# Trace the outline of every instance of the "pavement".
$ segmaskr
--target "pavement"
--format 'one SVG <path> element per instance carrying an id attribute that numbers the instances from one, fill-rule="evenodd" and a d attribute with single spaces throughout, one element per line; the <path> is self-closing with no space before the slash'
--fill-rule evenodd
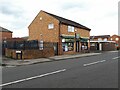
<path id="1" fill-rule="evenodd" d="M 12 66 L 20 66 L 34 64 L 48 62 L 54 61 L 65 60 L 75 58 L 86 57 L 96 55 L 102 54 L 100 53 L 85 53 L 83 54 L 79 54 L 69 55 L 65 55 L 55 56 L 47 58 L 43 58 L 33 59 L 19 60 L 16 60 L 9 58 L 3 56 L 2 59 L 2 66 L 9 66 L 7 67 Z"/>

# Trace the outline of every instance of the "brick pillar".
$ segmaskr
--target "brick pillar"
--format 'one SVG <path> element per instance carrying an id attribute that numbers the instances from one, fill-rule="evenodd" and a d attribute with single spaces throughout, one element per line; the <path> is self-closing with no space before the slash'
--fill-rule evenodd
<path id="1" fill-rule="evenodd" d="M 79 42 L 79 52 L 81 52 L 81 42 Z"/>
<path id="2" fill-rule="evenodd" d="M 90 51 L 90 40 L 88 40 L 88 51 Z"/>
<path id="3" fill-rule="evenodd" d="M 76 42 L 74 42 L 74 52 L 76 52 Z"/>

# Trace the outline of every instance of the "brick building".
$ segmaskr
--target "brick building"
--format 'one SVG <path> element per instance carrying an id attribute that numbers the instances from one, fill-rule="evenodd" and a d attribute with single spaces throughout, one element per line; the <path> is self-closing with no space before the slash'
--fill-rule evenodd
<path id="1" fill-rule="evenodd" d="M 106 51 L 115 50 L 115 42 L 113 41 L 111 41 L 111 36 L 109 35 L 100 35 L 98 36 L 90 36 L 90 50 L 93 51 L 97 50 L 102 51 Z"/>
<path id="2" fill-rule="evenodd" d="M 63 18 L 47 12 L 41 10 L 32 22 L 28 27 L 29 31 L 29 40 L 38 40 L 42 43 L 47 42 L 53 42 L 58 44 L 54 46 L 54 50 L 58 52 L 56 53 L 59 55 L 64 54 L 68 54 L 72 53 L 81 52 L 86 49 L 86 51 L 89 50 L 90 46 L 89 40 L 90 36 L 90 30 L 92 29 L 87 28 L 87 27 L 73 21 Z M 44 46 L 43 47 L 44 49 Z"/>
<path id="3" fill-rule="evenodd" d="M 116 45 L 115 43 L 115 46 L 117 50 L 120 49 L 120 36 L 118 35 L 112 35 L 111 37 L 111 41 L 115 41 Z"/>
<path id="4" fill-rule="evenodd" d="M 1 41 L 7 39 L 8 38 L 12 38 L 12 34 L 13 32 L 0 26 L 0 35 Z"/>
<path id="5" fill-rule="evenodd" d="M 7 39 L 11 39 L 12 38 L 12 34 L 13 32 L 7 29 L 0 26 L 0 45 L 2 45 L 2 53 L 4 56 L 5 52 L 5 47 L 6 41 Z"/>

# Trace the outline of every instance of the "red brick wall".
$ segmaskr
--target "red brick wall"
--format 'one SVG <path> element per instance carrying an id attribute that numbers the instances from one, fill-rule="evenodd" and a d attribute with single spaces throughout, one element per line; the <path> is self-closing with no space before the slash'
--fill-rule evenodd
<path id="1" fill-rule="evenodd" d="M 3 41 L 3 39 L 12 38 L 12 33 L 10 32 L 0 32 L 0 38 L 2 38 Z M 3 36 L 1 36 L 1 35 L 2 35 Z"/>
<path id="2" fill-rule="evenodd" d="M 59 41 L 58 37 L 59 25 L 59 21 L 51 16 L 47 14 L 42 11 L 36 16 L 36 17 L 33 21 L 29 26 L 28 29 L 29 27 L 29 40 L 44 40 L 44 42 L 58 42 Z M 48 29 L 48 24 L 49 24 L 52 23 L 54 24 L 54 28 L 52 29 Z M 42 20 L 39 19 L 42 18 Z M 43 35 L 40 35 L 41 34 Z"/>
<path id="3" fill-rule="evenodd" d="M 116 43 L 117 44 L 119 45 L 115 47 L 118 48 L 116 47 L 120 48 L 120 40 L 120 36 L 116 35 L 112 35 L 114 36 L 111 36 L 113 42 L 114 40 Z M 117 38 L 119 38 L 119 40 L 117 42 L 116 39 Z"/>
<path id="4" fill-rule="evenodd" d="M 41 58 L 54 56 L 54 49 L 52 48 L 46 48 L 48 49 L 38 50 L 19 50 L 21 51 L 22 51 L 22 59 L 32 59 Z M 6 51 L 5 56 L 10 57 L 16 59 L 17 59 L 16 55 L 16 51 L 18 51 L 18 50 L 6 49 L 5 53 Z M 18 55 L 19 57 L 18 58 L 20 59 L 20 55 Z"/>
<path id="5" fill-rule="evenodd" d="M 68 32 L 68 25 L 66 25 L 62 24 L 60 30 L 61 30 L 61 34 L 71 35 L 75 35 L 75 33 L 78 34 L 80 34 L 80 37 L 90 37 L 90 31 L 83 29 L 75 27 L 75 30 L 78 30 L 75 32 Z"/>
<path id="6" fill-rule="evenodd" d="M 102 43 L 102 47 L 103 51 L 110 51 L 115 50 L 115 44 L 113 43 Z"/>

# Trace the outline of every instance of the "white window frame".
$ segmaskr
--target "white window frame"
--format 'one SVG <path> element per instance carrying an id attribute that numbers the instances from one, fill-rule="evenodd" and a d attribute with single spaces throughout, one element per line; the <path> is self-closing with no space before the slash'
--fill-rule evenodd
<path id="1" fill-rule="evenodd" d="M 53 23 L 49 23 L 48 25 L 48 29 L 53 29 L 54 28 L 54 24 Z"/>
<path id="2" fill-rule="evenodd" d="M 68 32 L 74 32 L 75 28 L 72 26 L 68 26 Z"/>
<path id="3" fill-rule="evenodd" d="M 98 41 L 102 41 L 102 38 L 98 38 Z"/>

